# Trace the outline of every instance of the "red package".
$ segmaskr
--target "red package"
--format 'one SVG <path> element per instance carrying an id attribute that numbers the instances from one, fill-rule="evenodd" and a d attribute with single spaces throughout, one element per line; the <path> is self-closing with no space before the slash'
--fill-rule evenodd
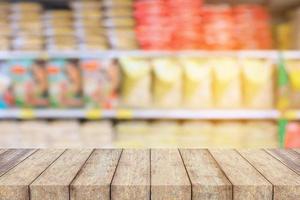
<path id="1" fill-rule="evenodd" d="M 300 124 L 298 123 L 290 123 L 287 127 L 287 131 L 285 139 L 285 147 L 288 148 L 300 148 Z"/>

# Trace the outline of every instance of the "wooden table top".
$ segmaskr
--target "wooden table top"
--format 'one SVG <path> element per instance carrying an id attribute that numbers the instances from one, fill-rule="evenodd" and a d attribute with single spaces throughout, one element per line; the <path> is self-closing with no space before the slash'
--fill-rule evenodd
<path id="1" fill-rule="evenodd" d="M 228 150 L 211 149 L 103 149 L 0 149 L 0 200 L 107 200 L 111 199 L 118 200 L 192 200 L 226 200 L 230 199 L 243 200 L 273 200 L 300 200 L 300 149 L 291 149 L 287 150 L 279 149 L 243 150 L 226 149 Z"/>

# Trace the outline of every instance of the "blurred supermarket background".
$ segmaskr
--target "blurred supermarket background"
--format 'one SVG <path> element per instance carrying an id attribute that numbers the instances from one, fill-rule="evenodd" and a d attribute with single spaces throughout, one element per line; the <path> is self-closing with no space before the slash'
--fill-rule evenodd
<path id="1" fill-rule="evenodd" d="M 276 147 L 300 147 L 300 0 L 80 0 L 34 0 L 28 1 L 14 0 L 8 1 L 0 0 L 0 148 L 15 147 L 171 147 L 266 148 Z"/>

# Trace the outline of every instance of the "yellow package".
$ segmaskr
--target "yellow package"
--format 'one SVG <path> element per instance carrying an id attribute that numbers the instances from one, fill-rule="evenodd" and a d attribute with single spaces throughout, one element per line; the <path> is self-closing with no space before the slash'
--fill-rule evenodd
<path id="1" fill-rule="evenodd" d="M 153 93 L 154 103 L 156 107 L 172 108 L 180 106 L 182 97 L 182 72 L 181 67 L 176 60 L 169 59 L 165 58 L 158 59 L 153 59 L 152 63 L 154 68 L 154 80 Z"/>
<path id="2" fill-rule="evenodd" d="M 150 61 L 144 59 L 134 58 L 130 58 L 121 58 L 119 61 L 121 65 L 123 76 L 123 81 L 121 90 L 122 98 L 122 103 L 124 106 L 135 107 L 145 107 L 150 105 L 151 101 L 151 70 Z"/>
<path id="3" fill-rule="evenodd" d="M 290 104 L 291 108 L 298 109 L 300 109 L 300 60 L 290 60 L 286 62 L 286 67 L 288 72 L 290 84 L 291 89 L 290 100 Z"/>
<path id="4" fill-rule="evenodd" d="M 189 58 L 181 58 L 180 62 L 184 68 L 183 94 L 183 102 L 185 107 L 196 108 L 208 108 L 212 107 L 213 103 L 212 84 L 212 69 L 205 59 Z"/>
<path id="5" fill-rule="evenodd" d="M 276 26 L 276 30 L 277 38 L 278 48 L 281 49 L 287 50 L 292 48 L 292 28 L 291 23 L 281 23 Z"/>
<path id="6" fill-rule="evenodd" d="M 245 107 L 249 108 L 264 109 L 268 109 L 273 108 L 274 104 L 274 79 L 273 81 L 274 70 L 273 66 L 270 61 L 266 60 L 258 59 L 244 59 L 241 63 L 242 67 L 243 79 L 243 83 L 244 103 Z"/>
<path id="7" fill-rule="evenodd" d="M 212 61 L 211 61 L 214 71 L 215 84 L 214 85 L 214 95 L 216 107 L 221 108 L 240 108 L 242 103 L 241 80 L 241 75 L 240 68 L 237 63 L 236 59 L 227 57 L 229 58 L 218 58 Z"/>

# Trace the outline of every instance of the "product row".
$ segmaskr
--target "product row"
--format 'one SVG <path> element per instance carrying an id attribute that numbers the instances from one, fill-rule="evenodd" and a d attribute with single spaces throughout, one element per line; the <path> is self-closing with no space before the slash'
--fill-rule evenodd
<path id="1" fill-rule="evenodd" d="M 89 59 L 83 60 L 73 60 L 55 59 L 47 61 L 37 61 L 29 59 L 4 61 L 0 65 L 0 107 L 5 108 L 13 107 L 24 108 L 102 108 L 106 109 L 115 108 L 191 108 L 204 109 L 208 108 L 233 109 L 248 108 L 255 109 L 268 109 L 275 108 L 278 97 L 276 83 L 277 79 L 284 79 L 287 83 L 283 89 L 290 108 L 300 108 L 300 86 L 299 82 L 300 60 L 287 61 L 285 68 L 287 73 L 283 73 L 274 66 L 270 60 L 258 59 L 246 59 L 238 60 L 232 57 L 222 57 L 213 59 L 188 57 L 182 58 L 160 58 L 148 59 L 123 57 L 117 60 L 104 59 L 100 60 Z M 284 78 L 280 77 L 288 75 Z"/>
<path id="2" fill-rule="evenodd" d="M 296 122 L 291 122 L 287 125 L 286 129 L 285 140 L 285 147 L 292 148 L 300 148 L 300 122 L 298 122 L 294 121 Z"/>
<path id="3" fill-rule="evenodd" d="M 0 50 L 40 50 L 44 49 L 53 50 L 71 50 L 78 49 L 87 50 L 124 49 L 139 49 L 155 50 L 207 49 L 213 50 L 244 49 L 271 49 L 273 44 L 271 30 L 270 17 L 266 8 L 257 4 L 246 4 L 231 6 L 226 4 L 214 5 L 205 4 L 205 0 L 153 0 L 149 1 L 141 0 L 94 0 L 92 1 L 70 1 L 67 9 L 48 9 L 38 2 L 30 2 L 0 3 Z"/>
<path id="4" fill-rule="evenodd" d="M 276 36 L 276 40 L 277 48 L 286 50 L 287 49 L 300 49 L 300 8 L 298 7 L 299 8 L 294 8 L 286 13 L 286 15 L 279 20 L 278 20 L 276 25 L 275 23 Z"/>
<path id="5" fill-rule="evenodd" d="M 108 121 L 92 121 L 88 122 L 68 121 L 0 121 L 0 127 L 1 131 L 0 138 L 0 148 L 14 147 L 39 148 L 77 148 L 81 147 L 88 148 L 111 147 L 148 147 L 160 147 L 211 148 L 273 148 L 278 147 L 278 141 L 277 127 L 275 123 L 267 121 L 247 121 L 243 122 L 235 121 L 221 121 L 217 122 L 205 121 L 187 121 L 183 122 L 175 121 L 154 121 L 150 122 L 144 121 L 122 121 L 118 122 L 114 125 Z"/>

